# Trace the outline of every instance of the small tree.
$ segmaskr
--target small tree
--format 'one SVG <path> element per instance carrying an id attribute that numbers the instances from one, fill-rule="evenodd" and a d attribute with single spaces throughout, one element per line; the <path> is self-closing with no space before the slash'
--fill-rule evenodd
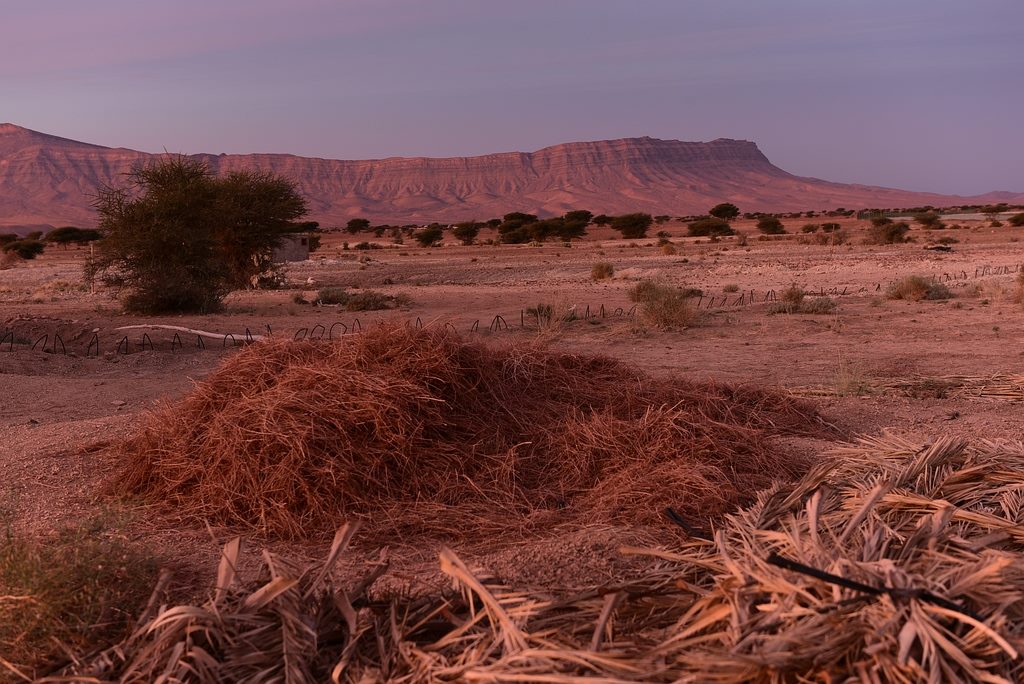
<path id="1" fill-rule="evenodd" d="M 645 237 L 647 232 L 653 221 L 652 215 L 644 213 L 633 213 L 615 217 L 611 222 L 612 229 L 620 232 L 624 238 L 635 239 Z"/>
<path id="2" fill-rule="evenodd" d="M 443 237 L 443 228 L 439 225 L 433 224 L 422 229 L 414 234 L 416 241 L 423 247 L 432 247 L 441 241 Z"/>
<path id="3" fill-rule="evenodd" d="M 717 237 L 731 235 L 735 234 L 735 230 L 723 219 L 712 217 L 706 217 L 690 222 L 687 226 L 688 234 L 692 236 L 707 237 Z"/>
<path id="4" fill-rule="evenodd" d="M 472 245 L 479 232 L 482 224 L 472 221 L 457 223 L 452 230 L 453 236 L 460 240 L 463 245 Z"/>
<path id="5" fill-rule="evenodd" d="M 538 221 L 538 217 L 535 215 L 518 212 L 507 213 L 503 218 L 502 222 L 498 227 L 500 242 L 514 244 L 529 242 L 532 238 L 530 231 L 527 226 Z"/>
<path id="6" fill-rule="evenodd" d="M 369 230 L 370 226 L 370 220 L 363 218 L 353 218 L 348 221 L 344 229 L 351 234 L 357 234 L 357 233 Z"/>
<path id="7" fill-rule="evenodd" d="M 604 214 L 600 214 L 592 218 L 592 224 L 599 226 L 605 226 L 610 224 L 613 218 L 611 216 Z"/>
<path id="8" fill-rule="evenodd" d="M 735 204 L 729 203 L 720 203 L 711 208 L 708 212 L 711 216 L 727 221 L 730 221 L 739 216 L 740 212 L 739 208 Z"/>
<path id="9" fill-rule="evenodd" d="M 124 302 L 127 309 L 147 313 L 186 311 L 205 313 L 219 309 L 224 296 L 231 290 L 255 285 L 272 270 L 271 252 L 285 234 L 296 231 L 295 221 L 305 213 L 307 207 L 291 181 L 266 173 L 248 171 L 234 172 L 220 178 L 214 177 L 204 162 L 176 156 L 130 172 L 128 187 L 103 189 L 96 202 L 103 237 L 98 243 L 98 256 L 87 265 L 86 276 L 128 290 Z"/>
<path id="10" fill-rule="evenodd" d="M 27 239 L 17 240 L 4 244 L 2 248 L 2 252 L 14 254 L 19 257 L 26 260 L 30 260 L 43 253 L 45 247 L 43 242 L 36 239 Z"/>
<path id="11" fill-rule="evenodd" d="M 780 219 L 772 216 L 764 216 L 758 220 L 756 227 L 762 234 L 771 235 L 783 234 L 786 232 L 783 224 Z"/>

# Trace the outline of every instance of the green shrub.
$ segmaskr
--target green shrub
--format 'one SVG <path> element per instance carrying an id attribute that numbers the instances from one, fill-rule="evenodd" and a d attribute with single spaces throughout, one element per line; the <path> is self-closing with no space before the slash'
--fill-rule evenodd
<path id="1" fill-rule="evenodd" d="M 801 232 L 806 234 L 815 233 L 819 230 L 820 227 L 819 224 L 815 224 L 811 223 L 812 224 L 806 224 L 801 228 Z"/>
<path id="2" fill-rule="evenodd" d="M 443 229 L 439 226 L 429 226 L 420 230 L 414 234 L 416 241 L 423 247 L 430 247 L 435 245 L 441 241 L 443 237 Z"/>
<path id="3" fill-rule="evenodd" d="M 841 226 L 838 222 L 826 222 L 821 224 L 821 230 L 825 233 L 832 233 L 840 230 Z"/>
<path id="4" fill-rule="evenodd" d="M 64 660 L 68 651 L 82 653 L 98 650 L 123 637 L 151 593 L 156 575 L 156 565 L 150 558 L 128 546 L 123 536 L 109 529 L 103 521 L 97 519 L 64 528 L 50 538 L 31 538 L 17 534 L 6 524 L 0 534 L 0 656 L 33 678 L 41 676 L 53 665 Z M 9 674 L 0 666 L 0 682 Z"/>
<path id="5" fill-rule="evenodd" d="M 735 234 L 735 231 L 728 222 L 722 219 L 713 217 L 705 217 L 691 222 L 687 224 L 688 234 L 691 236 L 701 237 L 710 236 L 725 236 Z"/>
<path id="6" fill-rule="evenodd" d="M 321 304 L 328 305 L 343 305 L 348 303 L 350 296 L 348 292 L 343 288 L 339 287 L 327 287 L 319 290 L 317 299 Z M 303 298 L 302 303 L 306 302 Z M 298 296 L 301 298 L 301 292 Z"/>
<path id="7" fill-rule="evenodd" d="M 611 221 L 611 228 L 621 233 L 623 238 L 630 239 L 644 238 L 647 232 L 652 223 L 653 219 L 650 214 L 642 213 L 633 213 L 615 217 Z"/>
<path id="8" fill-rule="evenodd" d="M 756 227 L 759 232 L 766 235 L 774 235 L 785 234 L 785 228 L 780 219 L 770 216 L 763 216 L 757 222 Z"/>
<path id="9" fill-rule="evenodd" d="M 708 214 L 713 217 L 728 221 L 734 219 L 739 216 L 740 212 L 739 208 L 735 204 L 729 203 L 721 203 L 709 209 Z"/>
<path id="10" fill-rule="evenodd" d="M 1024 213 L 1019 213 L 1009 217 L 1008 221 L 1012 226 L 1019 227 L 1024 226 Z"/>
<path id="11" fill-rule="evenodd" d="M 907 241 L 906 234 L 909 230 L 909 226 L 906 222 L 890 223 L 875 224 L 871 225 L 868 229 L 867 243 L 877 245 L 902 243 Z"/>
<path id="12" fill-rule="evenodd" d="M 43 253 L 45 247 L 44 243 L 36 239 L 27 239 L 16 240 L 3 245 L 2 250 L 4 253 L 13 254 L 23 259 L 30 260 Z"/>
<path id="13" fill-rule="evenodd" d="M 952 298 L 952 293 L 946 285 L 921 276 L 911 275 L 902 278 L 890 284 L 886 292 L 886 298 L 893 300 L 908 300 L 912 301 L 929 300 L 942 300 Z"/>

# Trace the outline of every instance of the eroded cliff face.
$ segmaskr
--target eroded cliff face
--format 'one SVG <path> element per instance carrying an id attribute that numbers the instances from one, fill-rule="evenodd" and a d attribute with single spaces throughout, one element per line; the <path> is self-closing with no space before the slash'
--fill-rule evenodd
<path id="1" fill-rule="evenodd" d="M 641 138 L 559 144 L 530 153 L 503 153 L 472 157 L 438 158 L 393 158 L 358 161 L 332 160 L 278 154 L 198 155 L 217 173 L 241 169 L 269 170 L 294 180 L 309 203 L 310 218 L 330 227 L 358 215 L 379 222 L 451 221 L 490 218 L 515 210 L 548 215 L 576 208 L 611 214 L 635 211 L 674 215 L 698 213 L 721 201 L 733 201 L 745 210 L 777 211 L 847 207 L 894 206 L 953 203 L 966 199 L 864 186 L 839 184 L 794 176 L 772 165 L 753 142 L 725 139 L 703 143 Z M 159 156 L 120 148 L 107 148 L 43 134 L 9 124 L 0 124 L 0 224 L 91 225 L 96 219 L 90 203 L 100 187 L 123 182 L 123 175 L 137 165 Z"/>

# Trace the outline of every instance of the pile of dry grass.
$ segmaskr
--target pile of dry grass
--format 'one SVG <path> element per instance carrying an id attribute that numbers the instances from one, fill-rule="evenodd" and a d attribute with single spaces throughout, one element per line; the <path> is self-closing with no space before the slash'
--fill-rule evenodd
<path id="1" fill-rule="evenodd" d="M 453 551 L 441 551 L 441 570 L 452 579 L 456 591 L 416 597 L 374 597 L 368 587 L 384 568 L 378 567 L 351 587 L 331 584 L 330 568 L 351 535 L 348 527 L 339 533 L 326 562 L 301 571 L 267 554 L 268 573 L 261 581 L 237 588 L 233 580 L 234 559 L 223 564 L 217 594 L 205 605 L 164 608 L 130 638 L 78 672 L 105 681 L 149 681 L 158 673 L 171 673 L 179 681 L 404 682 L 660 682 L 1019 682 L 1024 676 L 1024 494 L 1024 445 L 942 439 L 923 447 L 890 437 L 861 442 L 839 451 L 796 484 L 763 491 L 757 503 L 728 519 L 711 540 L 694 539 L 675 550 L 625 549 L 651 559 L 651 569 L 625 584 L 574 589 L 561 596 L 514 590 L 480 572 L 472 572 Z"/>
<path id="2" fill-rule="evenodd" d="M 769 438 L 773 435 L 820 433 L 822 424 L 811 408 L 776 391 L 679 380 L 659 381 L 605 357 L 557 353 L 531 346 L 498 347 L 464 340 L 449 330 L 390 325 L 336 342 L 260 342 L 231 358 L 183 400 L 155 411 L 138 434 L 115 448 L 123 467 L 112 489 L 172 507 L 184 516 L 294 538 L 326 533 L 344 519 L 363 519 L 378 529 L 458 533 L 469 528 L 478 533 L 539 520 L 552 511 L 591 515 L 594 506 L 610 521 L 628 522 L 656 514 L 647 496 L 651 493 L 705 519 L 749 499 L 752 487 L 795 475 L 802 463 L 786 457 Z M 679 489 L 666 490 L 666 479 Z"/>

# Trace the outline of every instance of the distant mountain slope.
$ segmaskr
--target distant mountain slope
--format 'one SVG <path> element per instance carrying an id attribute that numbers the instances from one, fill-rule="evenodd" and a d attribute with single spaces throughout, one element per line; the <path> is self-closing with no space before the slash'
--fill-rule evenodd
<path id="1" fill-rule="evenodd" d="M 327 225 L 338 225 L 357 215 L 389 222 L 449 221 L 491 218 L 514 210 L 553 215 L 578 207 L 611 214 L 635 211 L 675 215 L 698 213 L 721 201 L 732 201 L 746 211 L 790 211 L 810 209 L 913 206 L 999 201 L 1024 202 L 1024 193 L 994 193 L 970 198 L 837 183 L 792 175 L 773 165 L 752 142 L 720 139 L 705 143 L 643 138 L 560 144 L 530 153 L 503 153 L 472 157 L 438 158 L 393 158 L 359 161 L 330 160 L 281 154 L 197 155 L 218 172 L 244 168 L 270 170 L 293 179 L 309 202 L 311 218 Z M 159 156 L 121 148 L 107 148 L 40 133 L 10 124 L 0 124 L 0 225 L 61 224 L 89 225 L 96 220 L 90 202 L 99 187 L 118 182 L 133 166 Z"/>

